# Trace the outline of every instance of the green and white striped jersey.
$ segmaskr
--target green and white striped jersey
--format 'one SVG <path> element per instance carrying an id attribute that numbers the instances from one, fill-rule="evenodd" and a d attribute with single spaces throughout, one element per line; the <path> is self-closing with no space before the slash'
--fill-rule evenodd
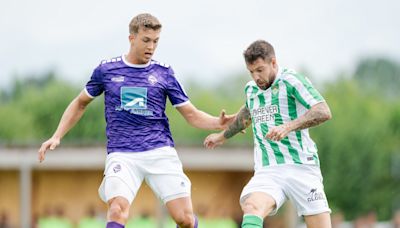
<path id="1" fill-rule="evenodd" d="M 319 165 L 319 159 L 317 153 L 317 147 L 309 135 L 308 129 L 289 133 L 289 135 L 280 141 L 273 141 L 265 138 L 269 128 L 273 126 L 278 126 L 298 118 L 314 105 L 324 101 L 324 99 L 311 83 L 308 79 L 292 70 L 284 69 L 279 69 L 278 73 L 271 87 L 266 90 L 261 90 L 254 81 L 248 82 L 245 87 L 246 99 L 246 107 L 250 110 L 252 121 L 252 126 L 254 142 L 254 150 L 255 170 L 262 167 L 286 164 L 304 164 Z"/>

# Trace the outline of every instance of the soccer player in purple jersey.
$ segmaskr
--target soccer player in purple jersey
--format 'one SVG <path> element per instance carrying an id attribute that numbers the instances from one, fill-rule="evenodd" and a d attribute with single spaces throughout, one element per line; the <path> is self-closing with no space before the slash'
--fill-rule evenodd
<path id="1" fill-rule="evenodd" d="M 59 144 L 62 137 L 76 124 L 83 114 L 88 104 L 96 97 L 104 92 L 107 144 L 107 157 L 103 180 L 99 188 L 99 194 L 102 200 L 108 204 L 107 223 L 108 228 L 124 227 L 128 219 L 130 206 L 141 184 L 145 180 L 152 190 L 165 204 L 171 216 L 180 227 L 190 228 L 197 227 L 197 219 L 194 215 L 190 195 L 191 183 L 183 171 L 182 165 L 174 148 L 174 143 L 170 132 L 168 120 L 165 111 L 167 97 L 183 116 L 190 125 L 203 129 L 223 129 L 233 120 L 233 116 L 225 115 L 224 110 L 218 118 L 197 109 L 190 101 L 175 76 L 171 67 L 152 60 L 160 36 L 161 25 L 157 18 L 149 14 L 139 14 L 133 18 L 129 25 L 129 33 L 130 49 L 128 54 L 102 62 L 94 71 L 85 88 L 67 107 L 53 136 L 43 143 L 38 153 L 39 161 L 43 161 L 47 150 L 54 150 Z"/>

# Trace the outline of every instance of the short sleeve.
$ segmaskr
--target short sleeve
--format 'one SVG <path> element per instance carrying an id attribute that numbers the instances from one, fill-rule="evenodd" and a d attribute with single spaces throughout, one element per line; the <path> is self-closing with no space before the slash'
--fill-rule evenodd
<path id="1" fill-rule="evenodd" d="M 98 96 L 101 95 L 104 90 L 103 75 L 103 74 L 99 65 L 93 72 L 91 77 L 89 81 L 87 83 L 85 87 L 87 94 L 88 95 L 93 98 Z"/>
<path id="2" fill-rule="evenodd" d="M 171 103 L 174 107 L 178 107 L 183 105 L 190 101 L 182 86 L 177 79 L 174 74 L 174 71 L 170 68 L 168 69 L 167 82 L 167 95 Z"/>
<path id="3" fill-rule="evenodd" d="M 297 74 L 290 74 L 283 80 L 286 85 L 288 88 L 288 93 L 294 97 L 297 100 L 305 107 L 309 109 L 314 105 L 316 104 L 324 101 L 324 99 L 318 91 L 317 91 L 309 80 L 309 79 L 301 75 Z"/>

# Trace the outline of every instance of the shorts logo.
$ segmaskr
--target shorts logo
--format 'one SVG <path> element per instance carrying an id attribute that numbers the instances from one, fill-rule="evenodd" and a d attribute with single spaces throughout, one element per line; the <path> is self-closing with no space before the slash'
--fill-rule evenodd
<path id="1" fill-rule="evenodd" d="M 121 166 L 122 165 L 118 164 L 114 166 L 113 169 L 114 173 L 116 173 L 120 171 L 121 171 Z"/>
<path id="2" fill-rule="evenodd" d="M 180 187 L 185 187 L 185 182 L 183 180 L 180 185 L 182 186 Z"/>
<path id="3" fill-rule="evenodd" d="M 308 196 L 307 201 L 310 202 L 316 201 L 319 200 L 325 200 L 325 196 L 323 192 L 318 192 L 318 189 L 316 188 L 312 188 L 309 193 L 307 193 Z"/>

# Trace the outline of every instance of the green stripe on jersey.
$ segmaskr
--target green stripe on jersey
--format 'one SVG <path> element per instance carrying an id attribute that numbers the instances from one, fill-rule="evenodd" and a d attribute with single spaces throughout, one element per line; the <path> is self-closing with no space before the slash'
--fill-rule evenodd
<path id="1" fill-rule="evenodd" d="M 268 125 L 265 123 L 260 123 L 261 130 L 262 136 L 264 138 L 261 138 L 261 143 L 264 147 L 265 148 L 263 140 L 268 131 Z M 265 152 L 263 149 L 262 158 L 263 166 L 265 166 L 269 165 L 269 160 L 267 150 L 265 149 Z M 258 96 L 260 103 L 259 107 L 260 106 L 261 107 L 265 106 L 265 99 L 263 93 L 260 93 Z M 275 154 L 275 150 L 274 148 L 274 152 Z"/>
<path id="2" fill-rule="evenodd" d="M 262 162 L 263 166 L 268 166 L 269 164 L 269 160 L 267 150 L 264 145 L 263 142 L 262 138 L 260 138 L 258 133 L 257 132 L 256 126 L 253 121 L 253 129 L 254 135 L 259 145 L 262 152 Z M 249 107 L 250 112 L 253 108 L 254 106 L 254 99 L 249 99 L 250 103 L 250 109 Z M 254 87 L 252 87 L 253 89 L 252 94 L 256 94 L 258 92 L 258 88 Z M 261 126 L 261 131 L 263 132 L 263 129 Z M 247 87 L 246 91 L 248 89 Z M 262 132 L 262 136 L 263 134 Z M 247 101 L 246 102 L 247 104 Z"/>
<path id="3" fill-rule="evenodd" d="M 283 124 L 283 122 L 279 100 L 279 81 L 274 84 L 271 89 L 272 99 L 271 103 L 272 105 L 276 105 L 278 108 L 278 112 L 274 114 L 275 116 L 275 126 L 278 126 Z M 282 144 L 287 147 L 290 154 L 294 163 L 301 164 L 298 151 L 292 147 L 292 146 L 288 137 L 287 135 L 285 138 L 281 140 Z M 284 158 L 282 153 L 279 154 L 283 157 L 281 162 L 284 163 Z M 278 158 L 277 161 L 279 165 L 280 163 L 278 162 Z M 289 107 L 289 112 L 291 111 Z M 279 146 L 278 149 L 279 151 Z"/>
<path id="4" fill-rule="evenodd" d="M 297 108 L 296 103 L 293 97 L 291 95 L 290 97 L 289 88 L 291 89 L 295 88 L 291 86 L 288 82 L 283 80 L 284 84 L 285 83 L 287 90 L 287 98 L 289 115 L 291 120 L 293 120 L 297 119 L 298 115 L 297 114 Z M 303 144 L 302 140 L 301 131 L 296 131 L 295 133 L 300 146 L 303 151 Z"/>
<path id="5" fill-rule="evenodd" d="M 312 84 L 307 78 L 300 74 L 296 73 L 291 75 L 295 76 L 301 83 L 302 83 L 307 90 L 313 97 L 315 99 L 319 101 L 323 100 L 323 98 L 319 92 L 314 88 Z"/>
<path id="6" fill-rule="evenodd" d="M 308 109 L 312 108 L 311 107 L 303 98 L 298 90 L 291 84 L 286 80 L 283 80 L 287 88 L 287 91 L 290 92 L 302 105 Z M 289 93 L 288 94 L 289 97 Z"/>
<path id="7" fill-rule="evenodd" d="M 273 85 L 271 88 L 271 95 L 272 93 L 271 100 L 271 105 L 276 105 L 278 108 L 278 112 L 274 114 L 275 124 L 275 126 L 281 125 L 283 123 L 282 118 L 280 114 L 279 103 L 278 99 L 279 93 L 279 86 L 277 85 Z M 277 143 L 271 140 L 267 139 L 268 142 L 271 146 L 274 152 L 276 159 L 277 164 L 280 164 L 285 163 L 285 160 L 282 152 L 281 152 Z M 265 106 L 265 101 L 264 97 L 259 97 L 260 99 L 260 106 Z"/>

